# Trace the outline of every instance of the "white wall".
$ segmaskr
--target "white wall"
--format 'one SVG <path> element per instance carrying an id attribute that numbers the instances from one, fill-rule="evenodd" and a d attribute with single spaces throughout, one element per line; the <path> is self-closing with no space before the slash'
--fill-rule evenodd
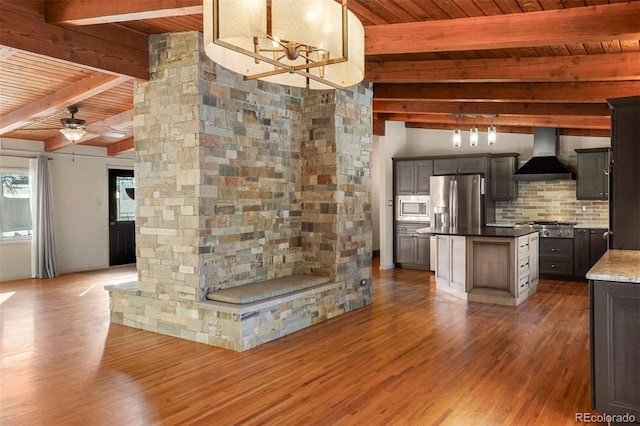
<path id="1" fill-rule="evenodd" d="M 380 219 L 379 230 L 380 252 L 380 269 L 389 269 L 394 267 L 393 258 L 393 208 L 387 204 L 392 200 L 393 195 L 392 178 L 392 157 L 404 156 L 404 152 L 406 137 L 406 130 L 403 123 L 387 121 L 386 124 L 385 136 L 374 136 L 374 140 L 377 140 L 378 150 L 379 154 L 374 166 L 378 168 L 378 180 L 375 184 L 373 191 L 379 192 L 379 215 Z"/>
<path id="2" fill-rule="evenodd" d="M 105 148 L 76 146 L 45 154 L 53 160 L 49 163 L 51 174 L 53 193 L 54 221 L 58 268 L 61 273 L 105 268 L 109 266 L 108 217 L 108 172 L 109 168 L 133 169 L 133 153 L 126 153 L 116 157 L 107 157 Z M 31 268 L 30 261 L 30 243 L 11 243 L 0 243 L 0 281 L 4 280 L 29 277 Z M 0 139 L 0 166 L 18 162 L 28 168 L 28 159 L 6 157 L 10 155 L 34 155 L 38 152 L 43 152 L 43 143 L 37 142 Z"/>

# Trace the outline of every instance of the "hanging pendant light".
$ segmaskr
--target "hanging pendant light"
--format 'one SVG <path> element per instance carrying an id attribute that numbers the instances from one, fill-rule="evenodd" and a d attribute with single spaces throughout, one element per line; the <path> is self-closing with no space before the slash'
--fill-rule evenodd
<path id="1" fill-rule="evenodd" d="M 488 145 L 492 146 L 496 144 L 497 136 L 496 127 L 492 124 L 491 124 L 488 129 Z"/>
<path id="2" fill-rule="evenodd" d="M 478 145 L 478 130 L 476 126 L 474 125 L 470 130 L 470 146 L 474 147 Z"/>
<path id="3" fill-rule="evenodd" d="M 453 147 L 457 147 L 456 148 L 461 146 L 461 132 L 459 128 L 456 128 L 453 133 Z"/>

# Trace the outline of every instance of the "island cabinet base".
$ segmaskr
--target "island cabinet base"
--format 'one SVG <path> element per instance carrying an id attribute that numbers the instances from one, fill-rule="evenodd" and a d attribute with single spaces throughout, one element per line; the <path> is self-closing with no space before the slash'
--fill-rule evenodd
<path id="1" fill-rule="evenodd" d="M 517 306 L 537 291 L 538 273 L 536 260 L 538 255 L 538 234 L 532 234 L 516 238 L 471 237 L 467 238 L 467 300 L 476 302 Z"/>

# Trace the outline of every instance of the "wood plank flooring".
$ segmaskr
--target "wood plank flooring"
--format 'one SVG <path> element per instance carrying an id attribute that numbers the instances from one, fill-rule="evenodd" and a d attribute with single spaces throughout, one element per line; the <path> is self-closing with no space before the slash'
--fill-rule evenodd
<path id="1" fill-rule="evenodd" d="M 354 311 L 241 354 L 109 323 L 108 297 L 103 285 L 137 279 L 133 267 L 119 267 L 104 271 L 70 274 L 51 280 L 24 280 L 0 283 L 1 316 L 0 425 L 137 425 L 162 424 L 243 425 L 440 425 L 551 425 L 574 424 L 575 413 L 592 412 L 589 401 L 588 300 L 587 283 L 541 280 L 538 293 L 517 308 L 467 303 L 435 290 L 432 272 L 399 270 L 380 271 L 374 262 L 374 303 L 369 307 Z"/>

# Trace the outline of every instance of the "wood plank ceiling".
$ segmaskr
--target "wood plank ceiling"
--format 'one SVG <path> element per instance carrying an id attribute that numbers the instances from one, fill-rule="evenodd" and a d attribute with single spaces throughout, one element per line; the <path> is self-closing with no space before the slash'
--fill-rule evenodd
<path id="1" fill-rule="evenodd" d="M 449 129 L 495 124 L 499 132 L 531 133 L 534 126 L 559 127 L 562 134 L 608 136 L 611 127 L 606 99 L 640 94 L 640 1 L 614 0 L 349 0 L 349 6 L 366 27 L 366 81 L 374 83 L 374 134 L 383 134 L 386 120 L 401 121 L 411 128 Z M 76 116 L 87 121 L 88 134 L 78 143 L 106 147 L 112 156 L 133 148 L 133 80 L 144 80 L 148 74 L 147 35 L 169 32 L 202 31 L 202 0 L 129 0 L 115 3 L 101 0 L 0 0 L 0 137 L 45 141 L 46 150 L 57 150 L 69 144 L 58 132 L 60 118 L 68 117 L 65 108 L 76 103 L 80 109 Z M 461 115 L 494 115 L 498 117 L 455 117 Z"/>

